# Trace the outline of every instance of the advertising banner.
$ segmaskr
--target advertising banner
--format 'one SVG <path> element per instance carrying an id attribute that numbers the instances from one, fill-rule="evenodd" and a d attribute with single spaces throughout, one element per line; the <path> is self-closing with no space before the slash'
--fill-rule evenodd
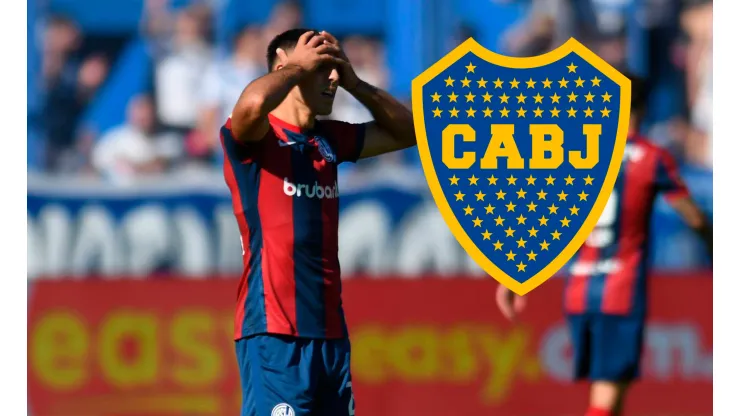
<path id="1" fill-rule="evenodd" d="M 562 279 L 551 280 L 528 296 L 528 309 L 516 324 L 502 320 L 493 300 L 496 284 L 492 279 L 446 278 L 427 276 L 411 280 L 389 276 L 379 279 L 357 276 L 344 282 L 344 303 L 351 334 L 353 383 L 358 414 L 396 416 L 418 415 L 439 416 L 478 414 L 512 416 L 580 416 L 586 407 L 586 384 L 570 384 L 571 353 L 561 311 Z M 75 416 L 238 415 L 240 392 L 232 338 L 237 279 L 214 278 L 200 280 L 174 279 L 59 280 L 34 282 L 30 288 L 28 327 L 28 381 L 30 409 L 35 416 Z M 626 414 L 637 416 L 700 416 L 712 414 L 712 281 L 710 272 L 684 276 L 658 276 L 654 278 L 642 381 L 630 392 Z"/>

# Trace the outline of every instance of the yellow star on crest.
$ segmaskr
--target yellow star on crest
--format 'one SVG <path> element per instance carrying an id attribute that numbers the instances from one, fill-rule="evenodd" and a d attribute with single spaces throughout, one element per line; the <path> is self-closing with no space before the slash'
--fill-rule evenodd
<path id="1" fill-rule="evenodd" d="M 570 102 L 575 102 L 578 96 L 572 92 L 567 96 Z"/>
<path id="2" fill-rule="evenodd" d="M 601 96 L 604 103 L 605 102 L 610 102 L 610 99 L 612 96 L 606 92 Z"/>
<path id="3" fill-rule="evenodd" d="M 609 110 L 605 107 L 604 109 L 600 110 L 602 117 L 608 118 L 611 111 Z"/>
<path id="4" fill-rule="evenodd" d="M 513 237 L 514 235 L 515 230 L 514 230 L 510 227 L 509 226 L 507 230 L 504 230 L 506 234 L 507 237 Z"/>
<path id="5" fill-rule="evenodd" d="M 579 77 L 579 78 L 575 80 L 576 86 L 577 87 L 583 87 L 585 80 L 584 80 Z"/>
<path id="6" fill-rule="evenodd" d="M 601 80 L 597 77 L 596 76 L 590 81 L 592 82 L 592 86 L 600 86 L 600 84 Z"/>
<path id="7" fill-rule="evenodd" d="M 471 80 L 470 80 L 466 77 L 462 80 L 461 80 L 463 88 L 464 87 L 470 87 L 470 84 Z"/>
<path id="8" fill-rule="evenodd" d="M 531 175 L 527 178 L 525 178 L 527 182 L 527 185 L 534 185 L 536 178 L 535 178 L 530 174 Z"/>
<path id="9" fill-rule="evenodd" d="M 472 64 L 472 62 L 471 61 L 467 67 L 466 65 L 467 72 L 470 73 L 474 73 L 476 66 Z"/>
<path id="10" fill-rule="evenodd" d="M 501 241 L 499 240 L 498 239 L 496 243 L 494 243 L 495 250 L 502 250 L 503 243 L 499 242 Z"/>
<path id="11" fill-rule="evenodd" d="M 586 96 L 585 94 L 586 102 L 593 102 L 593 98 L 595 97 L 590 91 Z"/>
<path id="12" fill-rule="evenodd" d="M 535 103 L 542 103 L 542 99 L 545 97 L 541 96 L 539 93 L 533 97 L 535 99 Z"/>
<path id="13" fill-rule="evenodd" d="M 521 106 L 520 109 L 516 111 L 518 115 L 519 118 L 525 117 L 526 113 L 526 109 L 525 111 Z"/>
<path id="14" fill-rule="evenodd" d="M 452 93 L 448 95 L 449 101 L 450 102 L 456 102 L 458 95 L 456 95 L 453 91 Z"/>
<path id="15" fill-rule="evenodd" d="M 456 197 L 456 201 L 462 201 L 465 195 L 461 191 L 457 191 L 459 192 L 453 195 Z"/>
<path id="16" fill-rule="evenodd" d="M 442 110 L 441 110 L 437 107 L 436 109 L 432 111 L 434 115 L 435 118 L 438 117 L 442 118 L 441 117 Z"/>
<path id="17" fill-rule="evenodd" d="M 492 234 L 487 229 L 482 235 L 484 240 L 490 240 L 490 238 Z"/>
<path id="18" fill-rule="evenodd" d="M 517 103 L 525 103 L 526 97 L 521 93 L 516 97 L 517 99 Z"/>
<path id="19" fill-rule="evenodd" d="M 454 82 L 454 81 L 449 75 L 448 78 L 445 80 L 446 86 L 453 86 Z"/>
<path id="20" fill-rule="evenodd" d="M 468 205 L 468 206 L 464 208 L 465 213 L 466 217 L 468 215 L 472 215 L 474 208 L 470 207 L 470 205 Z"/>
<path id="21" fill-rule="evenodd" d="M 537 205 L 532 202 L 529 202 L 531 203 L 527 205 L 528 209 L 528 212 L 535 211 L 537 206 Z"/>
<path id="22" fill-rule="evenodd" d="M 540 242 L 541 251 L 543 250 L 547 251 L 549 250 L 549 246 L 550 244 L 545 241 L 544 240 L 541 244 Z"/>
<path id="23" fill-rule="evenodd" d="M 467 111 L 466 109 L 467 117 L 469 118 L 473 117 L 474 118 L 476 111 L 471 106 Z"/>
<path id="24" fill-rule="evenodd" d="M 496 88 L 502 88 L 503 82 L 503 81 L 499 79 L 501 78 L 497 78 L 496 81 L 493 81 L 495 89 Z"/>
<path id="25" fill-rule="evenodd" d="M 519 83 L 520 82 L 515 79 L 517 78 L 514 78 L 511 82 L 510 80 L 510 85 L 512 89 L 518 89 Z"/>
<path id="26" fill-rule="evenodd" d="M 590 175 L 588 175 L 588 176 L 584 178 L 585 184 L 586 185 L 592 185 L 594 178 L 590 177 Z"/>
<path id="27" fill-rule="evenodd" d="M 441 95 L 439 95 L 436 91 L 431 97 L 434 103 L 435 102 L 439 102 Z"/>
<path id="28" fill-rule="evenodd" d="M 542 117 L 542 113 L 545 112 L 538 107 L 534 110 L 535 116 L 536 117 Z"/>
<path id="29" fill-rule="evenodd" d="M 527 265 L 522 262 L 520 260 L 520 262 L 517 266 L 518 271 L 525 271 L 526 266 Z"/>
<path id="30" fill-rule="evenodd" d="M 567 80 L 563 77 L 559 82 L 558 80 L 560 88 L 567 88 L 567 85 L 569 81 Z"/>
<path id="31" fill-rule="evenodd" d="M 551 235 L 553 238 L 553 240 L 560 240 L 561 233 L 559 233 L 556 229 L 555 231 L 551 233 Z"/>
<path id="32" fill-rule="evenodd" d="M 509 98 L 505 93 L 500 96 L 499 95 L 500 101 L 500 103 L 508 103 L 508 100 Z"/>
<path id="33" fill-rule="evenodd" d="M 497 226 L 502 226 L 504 221 L 504 219 L 499 215 L 498 217 L 493 220 L 495 221 Z"/>
<path id="34" fill-rule="evenodd" d="M 473 219 L 474 227 L 481 227 L 482 220 L 478 217 L 474 220 Z"/>
<path id="35" fill-rule="evenodd" d="M 490 102 L 490 101 L 493 96 L 486 92 L 487 93 L 483 95 L 484 102 Z"/>
<path id="36" fill-rule="evenodd" d="M 564 218 L 560 220 L 561 224 L 565 227 L 569 227 L 570 220 L 566 218 Z"/>
<path id="37" fill-rule="evenodd" d="M 533 88 L 535 88 L 536 82 L 531 77 L 527 82 L 526 80 L 527 87 L 528 89 Z"/>
<path id="38" fill-rule="evenodd" d="M 548 185 L 554 185 L 555 178 L 552 177 L 552 175 L 550 175 L 546 178 L 545 179 Z"/>
<path id="39" fill-rule="evenodd" d="M 579 209 L 574 205 L 569 209 L 572 215 L 578 215 Z"/>
<path id="40" fill-rule="evenodd" d="M 547 226 L 548 218 L 547 219 L 544 215 L 537 221 L 539 221 L 539 225 L 543 226 Z"/>
<path id="41" fill-rule="evenodd" d="M 515 205 L 511 202 L 510 202 L 506 205 L 505 205 L 507 208 L 507 212 L 511 212 L 515 211 L 515 209 L 516 205 Z"/>
<path id="42" fill-rule="evenodd" d="M 561 190 L 562 191 L 558 194 L 556 195 L 559 197 L 559 201 L 563 201 L 566 200 L 567 194 L 566 194 Z"/>
<path id="43" fill-rule="evenodd" d="M 538 230 L 533 227 L 532 226 L 530 230 L 528 230 L 529 236 L 534 237 L 538 236 L 537 235 Z"/>
<path id="44" fill-rule="evenodd" d="M 517 242 L 517 246 L 518 248 L 522 248 L 525 247 L 526 244 L 526 240 L 524 240 L 520 237 L 519 241 L 518 239 Z"/>
<path id="45" fill-rule="evenodd" d="M 569 175 L 565 178 L 564 179 L 567 185 L 573 185 L 573 181 L 576 179 L 570 176 L 572 175 Z"/>
<path id="46" fill-rule="evenodd" d="M 507 179 L 509 185 L 515 185 L 517 178 L 516 178 L 512 175 L 508 178 Z"/>
<path id="47" fill-rule="evenodd" d="M 525 223 L 526 219 L 521 213 L 520 216 L 516 218 L 518 223 L 520 225 Z"/>
<path id="48" fill-rule="evenodd" d="M 493 175 L 491 175 L 488 179 L 489 186 L 490 185 L 496 185 L 497 183 L 498 178 L 497 178 Z"/>
<path id="49" fill-rule="evenodd" d="M 489 81 L 484 80 L 481 76 L 481 79 L 477 81 L 478 87 L 481 88 L 486 88 L 487 82 Z"/>
<path id="50" fill-rule="evenodd" d="M 506 253 L 507 259 L 507 261 L 513 261 L 516 255 L 513 251 L 510 250 L 509 253 Z"/>
<path id="51" fill-rule="evenodd" d="M 576 117 L 577 112 L 578 111 L 572 108 L 574 107 L 571 107 L 568 111 L 567 109 L 568 116 L 569 118 L 574 117 Z"/>
<path id="52" fill-rule="evenodd" d="M 486 212 L 486 214 L 493 214 L 493 211 L 495 207 L 493 206 L 489 203 L 485 208 Z"/>
<path id="53" fill-rule="evenodd" d="M 466 102 L 473 102 L 475 97 L 476 96 L 471 93 L 473 92 L 469 92 L 466 96 L 465 94 Z"/>
<path id="54" fill-rule="evenodd" d="M 483 110 L 484 116 L 484 118 L 490 118 L 492 117 L 493 109 L 492 111 L 489 107 L 485 107 L 487 108 Z"/>
<path id="55" fill-rule="evenodd" d="M 473 175 L 469 178 L 468 177 L 469 182 L 469 185 L 477 185 L 478 178 L 474 175 Z"/>
<path id="56" fill-rule="evenodd" d="M 575 73 L 577 66 L 572 63 L 571 64 L 567 66 L 569 73 Z"/>
<path id="57" fill-rule="evenodd" d="M 527 253 L 528 259 L 528 260 L 533 261 L 537 260 L 536 259 L 537 254 L 535 253 L 531 250 L 530 253 Z"/>
<path id="58" fill-rule="evenodd" d="M 590 109 L 588 106 L 586 110 L 584 110 L 585 116 L 586 117 L 592 117 L 592 115 L 594 110 Z"/>
<path id="59" fill-rule="evenodd" d="M 543 82 L 542 80 L 543 86 L 545 88 L 551 88 L 551 83 L 553 82 L 548 79 L 550 78 L 546 78 Z"/>
<path id="60" fill-rule="evenodd" d="M 584 193 L 586 192 L 580 191 L 582 192 L 578 194 L 579 198 L 579 201 L 585 201 L 587 198 L 588 194 Z"/>
<path id="61" fill-rule="evenodd" d="M 458 110 L 453 107 L 453 109 L 449 110 L 451 118 L 452 117 L 457 118 L 458 116 L 459 110 Z"/>
<path id="62" fill-rule="evenodd" d="M 557 95 L 557 92 L 550 97 L 551 99 L 551 103 L 559 103 L 560 96 Z"/>
<path id="63" fill-rule="evenodd" d="M 459 178 L 456 177 L 456 175 L 453 175 L 450 179 L 449 177 L 450 183 L 450 185 L 458 185 Z"/>
<path id="64" fill-rule="evenodd" d="M 540 192 L 537 193 L 539 201 L 540 200 L 542 200 L 546 198 L 547 193 L 545 193 L 541 188 Z"/>
<path id="65" fill-rule="evenodd" d="M 485 194 L 480 191 L 476 194 L 475 195 L 478 201 L 483 201 L 485 196 Z"/>
<path id="66" fill-rule="evenodd" d="M 502 191 L 504 190 L 500 190 L 500 191 L 496 193 L 498 201 L 499 200 L 503 200 L 506 194 L 506 193 Z"/>
<path id="67" fill-rule="evenodd" d="M 508 119 L 509 110 L 505 108 L 499 110 L 501 114 L 501 117 L 507 117 Z"/>
<path id="68" fill-rule="evenodd" d="M 556 109 L 558 108 L 554 108 L 550 110 L 551 114 L 552 117 L 557 118 L 559 117 L 560 110 Z"/>
<path id="69" fill-rule="evenodd" d="M 556 214 L 558 209 L 558 208 L 554 203 L 549 207 L 548 208 L 551 214 Z"/>
<path id="70" fill-rule="evenodd" d="M 522 199 L 525 198 L 526 192 L 521 187 L 520 190 L 516 192 L 518 196 L 518 199 Z"/>

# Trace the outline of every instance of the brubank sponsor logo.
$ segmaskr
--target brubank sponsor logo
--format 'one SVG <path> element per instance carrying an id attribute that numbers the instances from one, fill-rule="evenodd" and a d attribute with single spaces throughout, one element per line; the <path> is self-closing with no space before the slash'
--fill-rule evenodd
<path id="1" fill-rule="evenodd" d="M 313 185 L 303 184 L 295 184 L 289 181 L 288 178 L 284 178 L 283 189 L 284 193 L 289 196 L 305 197 L 309 198 L 328 199 L 334 199 L 339 197 L 338 186 L 336 180 L 333 186 L 322 186 L 316 181 Z"/>

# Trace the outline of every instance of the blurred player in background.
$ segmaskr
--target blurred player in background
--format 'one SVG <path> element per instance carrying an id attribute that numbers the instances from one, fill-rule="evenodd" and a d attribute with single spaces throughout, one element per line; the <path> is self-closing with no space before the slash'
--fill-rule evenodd
<path id="1" fill-rule="evenodd" d="M 640 79 L 631 76 L 632 97 L 629 135 L 620 172 L 609 200 L 594 230 L 576 255 L 569 271 L 564 297 L 564 306 L 574 352 L 574 376 L 576 380 L 587 379 L 591 382 L 589 406 L 585 416 L 616 416 L 621 414 L 625 393 L 630 383 L 638 379 L 647 307 L 647 273 L 648 233 L 653 207 L 658 195 L 662 195 L 689 226 L 699 234 L 712 255 L 712 229 L 708 220 L 691 198 L 677 171 L 676 164 L 670 154 L 637 134 L 644 110 L 647 97 L 645 86 Z M 498 306 L 507 318 L 512 319 L 525 308 L 524 298 L 518 297 L 501 284 L 496 295 Z"/>
<path id="2" fill-rule="evenodd" d="M 242 415 L 355 415 L 350 371 L 350 347 L 341 299 L 340 268 L 338 258 L 338 210 L 337 165 L 410 147 L 416 143 L 411 112 L 389 94 L 370 85 L 358 78 L 334 37 L 328 33 L 295 28 L 278 35 L 269 43 L 267 55 L 269 73 L 253 81 L 246 87 L 220 133 L 226 158 L 224 169 L 242 239 L 244 267 L 238 291 L 234 336 L 243 392 Z M 361 124 L 315 119 L 331 113 L 336 91 L 341 85 L 369 110 L 375 121 Z"/>

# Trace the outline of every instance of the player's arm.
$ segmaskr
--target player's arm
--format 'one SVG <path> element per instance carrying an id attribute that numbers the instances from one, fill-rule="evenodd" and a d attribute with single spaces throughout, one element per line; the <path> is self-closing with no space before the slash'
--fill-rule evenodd
<path id="1" fill-rule="evenodd" d="M 668 152 L 661 149 L 658 162 L 657 182 L 658 190 L 662 192 L 666 200 L 688 226 L 694 230 L 702 240 L 708 250 L 710 257 L 713 255 L 713 231 L 712 226 L 708 218 L 691 197 L 684 183 L 679 174 L 676 162 Z"/>
<path id="2" fill-rule="evenodd" d="M 303 34 L 299 39 L 294 49 L 289 56 L 282 49 L 278 49 L 279 62 L 275 70 L 251 82 L 243 91 L 233 110 L 231 118 L 231 130 L 237 140 L 243 142 L 251 142 L 261 140 L 266 134 L 269 128 L 268 114 L 278 106 L 295 86 L 308 74 L 316 70 L 322 63 L 339 63 L 336 54 L 339 49 L 336 45 L 324 42 L 325 38 L 321 36 L 314 36 L 314 32 L 309 31 Z"/>
<path id="3" fill-rule="evenodd" d="M 340 79 L 340 85 L 369 110 L 375 121 L 364 124 L 364 142 L 359 158 L 365 158 L 407 148 L 416 144 L 412 113 L 399 101 L 386 92 L 359 79 L 344 54 L 340 49 L 341 64 L 339 65 Z M 319 34 L 327 38 L 327 43 L 332 43 L 339 47 L 337 39 L 326 31 Z"/>

